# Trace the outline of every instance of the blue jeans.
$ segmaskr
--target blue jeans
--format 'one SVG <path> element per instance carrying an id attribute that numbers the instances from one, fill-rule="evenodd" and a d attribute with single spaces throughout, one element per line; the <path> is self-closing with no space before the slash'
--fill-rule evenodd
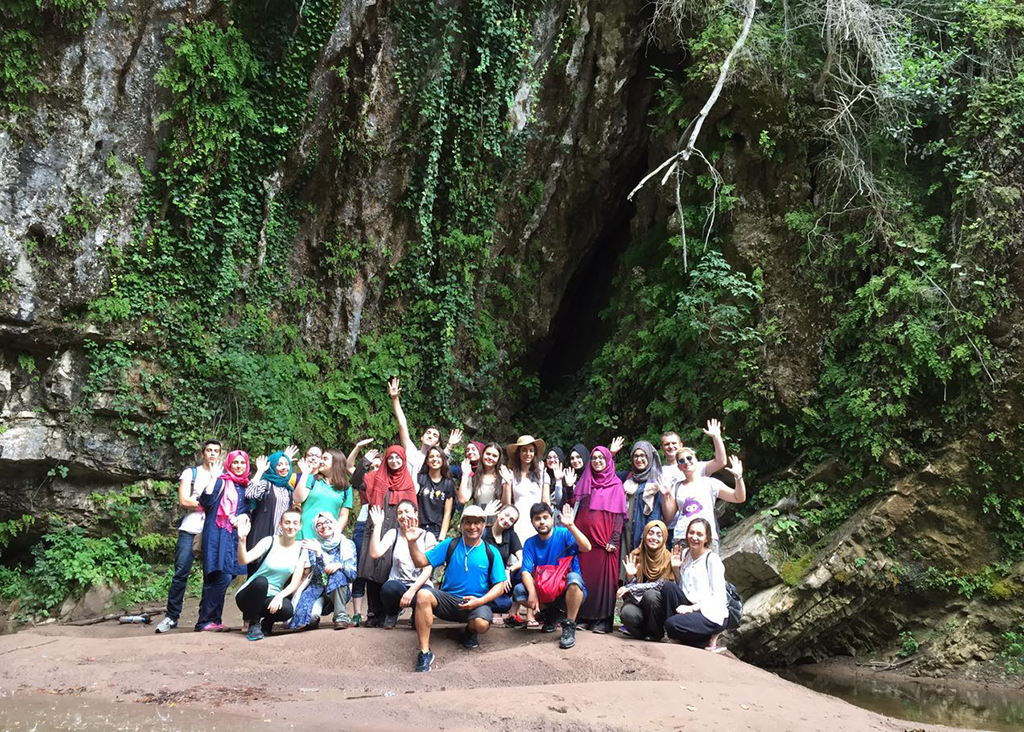
<path id="1" fill-rule="evenodd" d="M 180 617 L 188 580 L 194 560 L 193 543 L 195 535 L 179 530 L 175 553 L 174 575 L 170 587 L 165 616 L 176 622 Z"/>
<path id="2" fill-rule="evenodd" d="M 366 521 L 355 523 L 353 534 L 353 541 L 356 547 L 357 563 L 359 554 L 362 550 Z M 351 590 L 351 598 L 361 598 L 365 596 L 366 579 L 360 578 L 356 578 L 353 583 Z"/>
<path id="3" fill-rule="evenodd" d="M 221 571 L 215 571 L 205 575 L 199 611 L 199 618 L 196 625 L 196 630 L 199 630 L 208 623 L 222 623 L 222 617 L 226 591 L 233 579 L 233 574 Z"/>
<path id="4" fill-rule="evenodd" d="M 566 580 L 566 590 L 573 584 L 577 585 L 584 593 L 584 597 L 586 597 L 586 588 L 580 573 L 570 571 L 567 575 Z M 513 588 L 513 599 L 517 602 L 524 603 L 528 601 L 528 592 L 524 584 L 520 583 Z M 564 600 L 564 590 L 562 594 L 556 601 L 556 603 L 560 602 Z"/>

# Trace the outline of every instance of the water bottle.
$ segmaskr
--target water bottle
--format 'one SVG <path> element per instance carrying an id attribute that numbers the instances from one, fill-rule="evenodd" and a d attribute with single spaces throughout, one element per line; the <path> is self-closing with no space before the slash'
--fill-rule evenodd
<path id="1" fill-rule="evenodd" d="M 119 622 L 122 624 L 147 624 L 151 622 L 150 617 L 146 615 L 124 615 L 119 618 Z"/>

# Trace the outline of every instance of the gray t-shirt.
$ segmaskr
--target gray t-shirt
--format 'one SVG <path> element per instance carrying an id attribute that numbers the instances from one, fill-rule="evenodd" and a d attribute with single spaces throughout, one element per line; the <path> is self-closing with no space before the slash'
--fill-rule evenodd
<path id="1" fill-rule="evenodd" d="M 394 528 L 384 533 L 381 539 L 381 548 L 385 553 L 394 543 L 393 562 L 389 580 L 398 580 L 411 585 L 418 577 L 422 569 L 415 566 L 411 559 L 408 543 L 404 537 L 400 537 Z M 417 540 L 417 544 L 421 551 L 425 553 L 437 544 L 437 539 L 431 532 L 421 531 L 420 536 Z M 432 586 L 429 578 L 424 586 Z"/>

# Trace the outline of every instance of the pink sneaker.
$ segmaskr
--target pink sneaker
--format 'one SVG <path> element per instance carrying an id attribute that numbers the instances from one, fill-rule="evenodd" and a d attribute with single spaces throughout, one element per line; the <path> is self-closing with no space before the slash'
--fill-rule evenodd
<path id="1" fill-rule="evenodd" d="M 210 622 L 200 628 L 200 632 L 226 632 L 230 630 L 221 623 Z"/>

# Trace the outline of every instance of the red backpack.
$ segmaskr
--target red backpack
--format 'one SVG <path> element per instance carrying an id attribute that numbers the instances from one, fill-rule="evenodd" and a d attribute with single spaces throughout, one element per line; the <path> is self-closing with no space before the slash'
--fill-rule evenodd
<path id="1" fill-rule="evenodd" d="M 532 573 L 534 581 L 538 602 L 542 604 L 548 604 L 553 602 L 564 593 L 567 583 L 567 577 L 576 554 L 571 554 L 559 559 L 557 565 L 546 565 L 535 567 Z"/>

